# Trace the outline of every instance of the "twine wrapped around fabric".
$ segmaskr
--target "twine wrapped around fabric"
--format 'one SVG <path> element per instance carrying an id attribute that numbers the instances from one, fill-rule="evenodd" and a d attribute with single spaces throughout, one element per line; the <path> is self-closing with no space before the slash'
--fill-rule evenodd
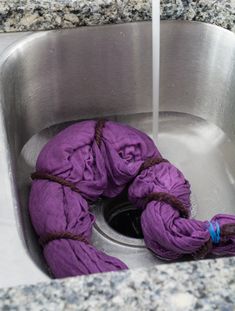
<path id="1" fill-rule="evenodd" d="M 83 121 L 69 127 L 61 132 L 45 145 L 38 158 L 36 166 L 36 173 L 32 174 L 33 179 L 29 203 L 30 214 L 33 225 L 43 247 L 44 256 L 54 276 L 58 278 L 92 273 L 127 269 L 126 265 L 118 259 L 107 255 L 90 244 L 92 226 L 95 220 L 94 216 L 89 212 L 89 206 L 88 202 L 97 200 L 101 196 L 114 197 L 121 193 L 128 184 L 129 200 L 137 207 L 142 209 L 141 224 L 146 246 L 161 258 L 174 260 L 188 254 L 200 258 L 209 254 L 218 255 L 235 255 L 235 216 L 229 215 L 216 215 L 210 222 L 190 219 L 190 185 L 179 170 L 166 160 L 162 159 L 161 155 L 151 139 L 145 134 L 131 127 L 108 121 Z M 212 240 L 211 236 L 216 236 L 216 243 Z"/>

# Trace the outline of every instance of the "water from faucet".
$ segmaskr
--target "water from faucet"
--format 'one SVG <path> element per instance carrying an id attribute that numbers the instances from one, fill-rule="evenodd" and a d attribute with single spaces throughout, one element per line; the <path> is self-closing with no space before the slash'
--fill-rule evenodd
<path id="1" fill-rule="evenodd" d="M 153 106 L 153 138 L 156 143 L 158 133 L 158 129 L 159 107 L 159 81 L 160 73 L 159 75 L 160 69 L 160 1 L 158 0 L 152 0 L 152 41 L 153 61 L 152 68 L 153 72 L 152 74 L 153 80 L 152 84 Z"/>

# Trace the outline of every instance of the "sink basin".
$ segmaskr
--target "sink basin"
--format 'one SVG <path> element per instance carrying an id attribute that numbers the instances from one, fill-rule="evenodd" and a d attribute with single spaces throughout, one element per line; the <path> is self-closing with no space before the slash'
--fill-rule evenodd
<path id="1" fill-rule="evenodd" d="M 5 286 L 37 282 L 50 279 L 36 236 L 30 224 L 27 203 L 30 186 L 30 173 L 34 171 L 37 156 L 44 144 L 60 130 L 72 123 L 79 120 L 104 117 L 121 122 L 127 123 L 152 135 L 152 111 L 151 22 L 89 27 L 68 30 L 31 33 L 6 34 L 0 35 L 0 149 L 0 166 L 2 177 L 2 186 L 0 190 L 0 227 L 1 233 L 0 286 Z M 160 119 L 158 145 L 163 155 L 182 170 L 192 186 L 192 216 L 204 220 L 209 219 L 216 213 L 234 213 L 235 191 L 235 40 L 234 34 L 219 27 L 201 23 L 172 21 L 161 23 L 161 56 Z M 118 209 L 135 212 L 134 207 L 129 205 L 124 196 L 112 201 L 99 200 L 91 208 L 97 218 L 92 237 L 93 244 L 106 252 L 123 260 L 132 268 L 164 263 L 145 248 L 141 235 L 135 236 L 131 233 L 122 232 L 123 228 L 114 225 Z"/>

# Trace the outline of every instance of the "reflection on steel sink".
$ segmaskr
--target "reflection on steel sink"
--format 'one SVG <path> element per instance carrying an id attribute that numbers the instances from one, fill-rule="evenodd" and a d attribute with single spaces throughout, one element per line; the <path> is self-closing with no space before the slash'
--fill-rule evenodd
<path id="1" fill-rule="evenodd" d="M 0 167 L 2 179 L 2 186 L 0 190 L 0 240 L 1 249 L 0 268 L 0 286 L 37 282 L 49 279 L 37 240 L 30 224 L 27 208 L 27 200 L 30 187 L 29 175 L 34 169 L 36 158 L 43 145 L 62 128 L 71 122 L 88 118 L 106 117 L 135 126 L 151 135 L 152 121 L 152 110 L 151 23 L 145 22 L 131 24 L 90 27 L 69 30 L 32 33 L 6 34 L 0 35 L 0 102 L 1 106 L 0 119 Z M 202 219 L 208 219 L 214 214 L 219 212 L 234 213 L 235 193 L 234 189 L 235 179 L 235 122 L 235 35 L 218 27 L 200 23 L 182 22 L 175 21 L 161 23 L 161 63 L 160 130 L 158 143 L 163 155 L 177 165 L 185 174 L 192 184 L 193 216 Z M 91 207 L 97 218 L 93 233 L 93 244 L 110 254 L 119 257 L 131 267 L 148 266 L 163 262 L 145 248 L 141 233 L 123 232 L 114 217 L 124 217 L 117 214 L 117 207 L 132 213 L 137 217 L 136 211 L 120 198 L 115 201 L 100 201 Z"/>

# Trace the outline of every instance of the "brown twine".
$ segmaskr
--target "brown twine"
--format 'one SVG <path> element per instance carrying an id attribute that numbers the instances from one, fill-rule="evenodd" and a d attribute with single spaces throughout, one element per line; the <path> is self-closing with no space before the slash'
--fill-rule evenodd
<path id="1" fill-rule="evenodd" d="M 222 239 L 224 236 L 224 238 L 235 237 L 235 224 L 226 224 L 222 226 L 221 227 L 221 235 Z"/>
<path id="2" fill-rule="evenodd" d="M 44 246 L 52 241 L 60 239 L 68 239 L 83 242 L 86 244 L 90 244 L 89 243 L 84 237 L 80 235 L 76 235 L 72 233 L 68 232 L 51 232 L 53 233 L 48 233 L 48 234 L 40 238 L 39 241 L 40 245 Z"/>
<path id="3" fill-rule="evenodd" d="M 165 203 L 171 205 L 171 206 L 179 211 L 182 217 L 187 218 L 189 217 L 189 213 L 188 211 L 180 200 L 176 197 L 168 193 L 162 192 L 155 192 L 147 195 L 146 200 L 147 198 L 147 203 L 151 202 L 152 201 L 164 202 Z"/>
<path id="4" fill-rule="evenodd" d="M 192 254 L 193 258 L 196 259 L 196 260 L 205 258 L 206 255 L 210 252 L 213 247 L 213 244 L 211 238 L 199 249 L 199 250 Z"/>
<path id="5" fill-rule="evenodd" d="M 153 166 L 164 162 L 169 163 L 169 161 L 165 159 L 158 157 L 153 157 L 155 158 L 150 158 L 145 160 L 143 164 L 141 166 L 139 170 L 139 171 L 138 175 L 139 174 L 144 170 L 145 170 Z"/>
<path id="6" fill-rule="evenodd" d="M 98 146 L 100 147 L 102 139 L 102 132 L 105 125 L 105 123 L 106 121 L 102 119 L 100 120 L 98 120 L 95 127 L 95 140 Z"/>
<path id="7" fill-rule="evenodd" d="M 34 172 L 31 176 L 32 180 L 40 179 L 47 180 L 58 183 L 63 186 L 69 187 L 72 190 L 78 193 L 80 193 L 79 189 L 72 183 L 60 177 L 52 175 L 47 173 L 41 172 Z"/>

